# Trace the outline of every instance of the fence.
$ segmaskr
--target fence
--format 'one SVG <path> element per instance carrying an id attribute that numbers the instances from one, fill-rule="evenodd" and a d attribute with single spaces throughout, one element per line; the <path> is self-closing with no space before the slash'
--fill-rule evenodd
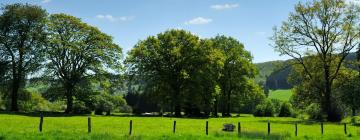
<path id="1" fill-rule="evenodd" d="M 259 129 L 264 129 L 265 133 L 266 131 L 268 136 L 272 134 L 272 122 L 268 121 L 268 122 L 263 124 L 266 124 L 258 127 L 263 127 Z M 299 131 L 297 122 L 292 122 L 294 123 L 290 123 L 287 125 L 293 125 L 293 132 L 294 136 L 298 136 L 299 133 L 306 133 L 306 131 L 304 128 L 302 132 Z M 326 132 L 323 121 L 319 123 L 311 124 L 312 126 L 316 125 L 320 126 L 318 128 L 318 133 L 322 135 Z M 203 122 L 205 123 L 204 124 L 203 127 L 205 131 L 203 131 L 204 136 L 205 135 L 209 135 L 209 127 L 211 126 L 211 122 L 207 120 Z M 237 133 L 238 135 L 242 135 L 242 130 L 244 130 L 244 127 L 240 124 L 248 123 L 252 123 L 250 122 L 237 122 L 237 132 L 233 132 L 233 133 Z M 45 130 L 47 129 L 43 127 L 44 123 L 46 123 L 46 120 L 42 114 L 40 117 L 39 127 L 39 131 L 42 132 L 43 132 L 44 128 Z M 88 133 L 92 133 L 92 123 L 90 115 L 87 119 L 87 127 Z M 137 123 L 138 122 L 133 122 L 133 120 L 129 120 L 128 133 L 129 131 L 128 135 L 132 135 L 134 130 L 133 129 L 133 123 Z M 339 127 L 343 127 L 343 134 L 348 134 L 348 130 L 346 122 L 342 124 L 338 124 Z M 177 133 L 177 126 L 179 123 L 178 124 L 176 120 L 173 121 L 172 130 L 173 134 Z M 201 133 L 200 129 L 197 133 Z M 164 124 L 160 124 L 158 125 L 162 125 Z M 220 130 L 222 129 L 220 128 L 219 128 Z M 169 130 L 170 132 L 171 130 L 171 129 Z"/>

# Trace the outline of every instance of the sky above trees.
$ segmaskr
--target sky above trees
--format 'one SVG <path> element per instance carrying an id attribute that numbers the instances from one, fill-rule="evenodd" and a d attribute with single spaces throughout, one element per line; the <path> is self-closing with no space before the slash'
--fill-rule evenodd
<path id="1" fill-rule="evenodd" d="M 294 6 L 299 0 L 279 0 L 274 1 L 264 0 L 203 0 L 199 1 L 187 0 L 95 0 L 78 0 L 74 1 L 66 0 L 1 0 L 0 4 L 9 4 L 19 2 L 40 5 L 50 13 L 65 13 L 73 15 L 80 18 L 86 22 L 97 27 L 102 31 L 114 37 L 114 41 L 123 48 L 125 53 L 129 50 L 140 40 L 171 28 L 185 29 L 203 38 L 213 37 L 219 34 L 233 37 L 241 41 L 245 45 L 245 49 L 251 52 L 254 58 L 254 62 L 260 62 L 283 59 L 288 59 L 288 57 L 280 56 L 269 44 L 272 42 L 268 39 L 273 34 L 272 28 L 276 25 L 280 25 L 282 21 L 287 19 L 289 12 L 293 11 Z M 360 3 L 359 0 L 348 0 L 353 1 Z"/>

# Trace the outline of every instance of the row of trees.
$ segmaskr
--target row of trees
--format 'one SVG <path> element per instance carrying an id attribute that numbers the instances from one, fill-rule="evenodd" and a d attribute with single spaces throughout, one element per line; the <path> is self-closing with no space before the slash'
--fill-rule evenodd
<path id="1" fill-rule="evenodd" d="M 238 111 L 249 106 L 249 113 L 264 97 L 261 88 L 252 80 L 257 73 L 255 66 L 251 63 L 252 57 L 249 52 L 245 50 L 243 45 L 234 38 L 223 36 L 219 36 L 209 39 L 201 39 L 192 33 L 182 30 L 169 30 L 155 36 L 151 36 L 144 40 L 139 42 L 129 53 L 125 61 L 127 75 L 129 76 L 132 92 L 139 92 L 150 95 L 162 111 L 174 111 L 175 116 L 181 116 L 183 111 L 187 115 L 194 116 L 209 116 L 211 112 L 215 116 L 217 116 L 219 107 L 223 116 L 230 116 L 230 112 L 237 111 L 231 107 L 236 107 Z"/>
<path id="2" fill-rule="evenodd" d="M 81 107 L 85 106 L 90 109 L 109 112 L 111 106 L 124 104 L 117 96 L 111 97 L 115 93 L 124 89 L 124 85 L 128 84 L 129 94 L 135 93 L 151 99 L 150 103 L 162 111 L 174 112 L 176 116 L 181 116 L 182 111 L 189 115 L 202 115 L 209 116 L 211 112 L 217 117 L 219 107 L 223 116 L 230 116 L 230 112 L 244 110 L 250 112 L 264 97 L 259 86 L 254 83 L 253 79 L 257 72 L 252 62 L 252 55 L 245 50 L 243 44 L 231 37 L 219 36 L 209 39 L 201 39 L 192 33 L 182 30 L 169 30 L 141 41 L 130 51 L 125 61 L 126 70 L 123 74 L 122 59 L 122 49 L 114 43 L 111 37 L 101 32 L 97 28 L 84 23 L 78 18 L 64 14 L 54 14 L 50 15 L 40 7 L 27 4 L 14 4 L 2 6 L 2 13 L 0 17 L 0 73 L 4 99 L 8 100 L 8 108 L 13 111 L 19 111 L 19 97 L 26 93 L 25 87 L 28 85 L 28 81 L 40 83 L 47 86 L 41 95 L 49 101 L 66 101 L 66 113 L 82 112 Z M 131 100 L 131 96 L 127 96 L 129 100 Z"/>
<path id="3" fill-rule="evenodd" d="M 49 16 L 45 10 L 37 6 L 26 4 L 13 4 L 2 7 L 2 12 L 0 16 L 0 49 L 1 79 L 6 99 L 10 99 L 10 110 L 15 111 L 19 111 L 18 103 L 19 95 L 24 92 L 25 83 L 27 79 L 41 76 L 43 80 L 49 81 L 50 85 L 49 91 L 53 94 L 57 94 L 60 96 L 49 95 L 50 98 L 59 97 L 66 100 L 67 104 L 66 113 L 72 113 L 74 100 L 83 100 L 79 96 L 80 91 L 86 90 L 84 86 L 94 81 L 100 82 L 104 78 L 108 77 L 109 71 L 118 72 L 121 68 L 121 64 L 122 50 L 118 45 L 114 44 L 111 37 L 103 33 L 98 29 L 83 22 L 79 19 L 69 15 L 63 14 L 53 14 Z M 8 89 L 12 90 L 9 94 Z"/>

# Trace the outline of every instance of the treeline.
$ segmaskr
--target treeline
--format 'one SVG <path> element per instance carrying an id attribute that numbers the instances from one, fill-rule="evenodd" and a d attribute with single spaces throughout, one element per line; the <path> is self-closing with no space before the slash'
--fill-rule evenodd
<path id="1" fill-rule="evenodd" d="M 175 116 L 181 116 L 183 111 L 187 116 L 217 116 L 219 111 L 225 116 L 230 116 L 232 112 L 244 112 L 251 113 L 255 106 L 263 100 L 264 96 L 261 89 L 254 81 L 254 77 L 257 73 L 255 66 L 251 63 L 252 58 L 251 54 L 245 50 L 243 45 L 232 37 L 218 36 L 208 39 L 201 39 L 192 33 L 182 30 L 169 30 L 155 36 L 151 36 L 146 39 L 139 42 L 129 53 L 125 63 L 127 68 L 126 72 L 129 77 L 129 96 L 139 94 L 147 97 L 147 99 L 156 104 L 160 112 L 174 112 Z"/>
<path id="2" fill-rule="evenodd" d="M 64 111 L 68 113 L 88 113 L 94 110 L 96 114 L 109 114 L 113 111 L 130 112 L 140 113 L 145 112 L 170 112 L 177 116 L 185 115 L 190 116 L 217 116 L 219 111 L 224 116 L 230 116 L 232 112 L 246 112 L 251 113 L 257 104 L 265 99 L 261 89 L 253 80 L 257 72 L 252 62 L 252 56 L 239 41 L 231 37 L 219 36 L 208 39 L 201 39 L 188 31 L 172 29 L 138 42 L 128 54 L 127 58 L 123 60 L 122 49 L 112 41 L 112 37 L 103 33 L 98 29 L 85 23 L 78 18 L 65 14 L 49 14 L 39 6 L 27 4 L 10 4 L 2 7 L 0 17 L 0 49 L 1 105 L 3 109 L 14 111 Z M 127 102 L 133 107 L 128 106 Z"/>
<path id="3" fill-rule="evenodd" d="M 84 113 L 93 110 L 99 114 L 106 112 L 108 113 L 115 108 L 127 105 L 122 96 L 116 94 L 113 90 L 121 80 L 119 73 L 122 67 L 122 49 L 114 43 L 111 37 L 103 33 L 98 29 L 83 22 L 78 18 L 64 14 L 49 14 L 39 6 L 26 4 L 12 4 L 3 6 L 0 17 L 0 40 L 1 82 L 2 104 L 5 109 L 13 111 L 56 110 L 65 109 L 65 113 Z M 30 82 L 34 83 L 39 83 L 46 86 L 45 90 L 41 93 L 36 93 L 37 91 L 26 89 Z M 62 104 L 66 104 L 65 108 Z"/>

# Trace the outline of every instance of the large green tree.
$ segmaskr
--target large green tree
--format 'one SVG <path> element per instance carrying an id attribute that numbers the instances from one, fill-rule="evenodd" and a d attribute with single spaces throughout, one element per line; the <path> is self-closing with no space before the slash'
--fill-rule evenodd
<path id="1" fill-rule="evenodd" d="M 219 50 L 224 54 L 224 63 L 222 67 L 219 72 L 221 76 L 219 77 L 218 82 L 221 88 L 221 100 L 222 116 L 230 116 L 231 108 L 232 96 L 234 96 L 245 92 L 246 88 L 244 88 L 247 83 L 247 80 L 254 78 L 256 73 L 257 73 L 255 65 L 252 64 L 252 57 L 250 53 L 244 49 L 244 45 L 235 39 L 231 37 L 221 36 L 217 36 L 211 39 L 214 43 L 214 47 Z M 238 101 L 233 100 L 237 103 Z"/>
<path id="2" fill-rule="evenodd" d="M 208 115 L 211 110 L 212 98 L 211 94 L 215 92 L 216 81 L 216 72 L 213 71 L 216 65 L 221 65 L 222 54 L 216 53 L 217 50 L 212 49 L 212 42 L 208 40 L 200 40 L 198 37 L 191 33 L 183 30 L 176 30 L 175 29 L 166 31 L 155 36 L 150 36 L 145 40 L 141 41 L 130 51 L 127 60 L 126 58 L 127 72 L 132 79 L 140 79 L 140 85 L 143 85 L 144 92 L 151 92 L 156 94 L 158 101 L 169 105 L 171 110 L 175 112 L 175 116 L 181 116 L 182 109 L 189 115 L 196 114 L 200 112 L 199 108 L 204 108 L 204 112 Z"/>
<path id="3" fill-rule="evenodd" d="M 359 44 L 360 34 L 359 25 L 360 13 L 359 6 L 352 4 L 348 4 L 341 0 L 315 0 L 311 2 L 300 3 L 295 6 L 295 12 L 290 13 L 288 20 L 284 22 L 280 28 L 275 28 L 273 38 L 275 50 L 281 53 L 281 55 L 286 55 L 291 57 L 295 60 L 295 64 L 300 65 L 304 73 L 304 81 L 320 81 L 318 82 L 311 82 L 313 87 L 316 87 L 318 92 L 314 92 L 314 96 L 319 97 L 322 110 L 327 116 L 328 121 L 335 121 L 340 119 L 335 105 L 333 99 L 333 90 L 334 81 L 338 75 L 345 58 L 353 48 Z M 303 59 L 307 56 L 315 56 L 317 63 L 317 69 L 311 69 L 313 63 L 307 62 Z"/>
<path id="4" fill-rule="evenodd" d="M 109 36 L 103 33 L 98 29 L 83 22 L 78 18 L 64 14 L 54 14 L 50 16 L 48 26 L 48 36 L 49 42 L 46 53 L 50 63 L 47 64 L 48 74 L 52 75 L 54 78 L 59 79 L 65 92 L 65 96 L 67 101 L 67 108 L 64 112 L 71 113 L 72 111 L 73 104 L 78 84 L 87 79 L 92 79 L 110 72 L 117 72 L 121 69 L 122 49 L 117 45 L 113 43 L 112 37 Z"/>
<path id="5" fill-rule="evenodd" d="M 46 38 L 45 29 L 45 23 L 47 15 L 46 11 L 37 6 L 26 4 L 13 4 L 7 5 L 1 8 L 0 21 L 0 59 L 4 60 L 5 62 L 9 62 L 10 69 L 9 73 L 11 78 L 11 111 L 18 111 L 18 93 L 22 87 L 25 78 L 29 73 L 37 71 L 40 67 L 43 60 L 43 51 Z"/>

